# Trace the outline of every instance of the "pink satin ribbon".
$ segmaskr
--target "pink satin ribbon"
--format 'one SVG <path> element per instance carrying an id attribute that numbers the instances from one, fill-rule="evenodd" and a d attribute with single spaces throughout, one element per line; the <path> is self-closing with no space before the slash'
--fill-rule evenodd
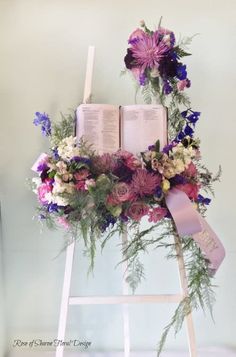
<path id="1" fill-rule="evenodd" d="M 191 235 L 198 245 L 210 263 L 209 268 L 212 275 L 215 273 L 221 264 L 225 256 L 225 250 L 222 244 L 216 234 L 211 228 L 205 220 L 197 211 L 193 206 L 187 195 L 183 192 L 177 189 L 172 189 L 169 193 L 166 198 L 166 204 L 172 216 L 176 226 L 179 236 Z"/>

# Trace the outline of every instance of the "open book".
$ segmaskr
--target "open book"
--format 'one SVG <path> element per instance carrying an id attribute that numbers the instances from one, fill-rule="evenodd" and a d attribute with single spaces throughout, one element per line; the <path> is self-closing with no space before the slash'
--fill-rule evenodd
<path id="1" fill-rule="evenodd" d="M 100 154 L 106 152 L 111 153 L 121 148 L 138 155 L 141 151 L 147 150 L 148 146 L 155 143 L 159 138 L 160 142 L 160 148 L 167 144 L 167 109 L 161 105 L 132 105 L 119 107 L 119 106 L 104 104 L 82 104 L 77 109 L 77 123 L 76 132 L 78 140 L 82 135 L 88 143 L 93 144 L 94 149 Z"/>

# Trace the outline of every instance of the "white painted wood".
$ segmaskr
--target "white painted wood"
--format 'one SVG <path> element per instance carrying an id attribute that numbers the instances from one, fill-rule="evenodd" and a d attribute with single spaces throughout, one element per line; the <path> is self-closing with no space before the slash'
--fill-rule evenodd
<path id="1" fill-rule="evenodd" d="M 109 304 L 107 305 L 114 304 L 133 304 L 138 303 L 136 304 L 145 303 L 179 303 L 183 299 L 183 295 L 179 294 L 170 294 L 166 295 L 162 294 L 163 295 L 124 295 L 102 296 L 75 296 L 69 298 L 69 305 L 92 305 Z"/>
<path id="2" fill-rule="evenodd" d="M 126 303 L 122 305 L 123 319 L 123 326 L 124 346 L 124 357 L 130 357 L 130 334 L 129 313 L 129 308 L 127 303 Z M 127 227 L 125 227 L 125 231 L 122 234 L 122 242 L 123 256 L 122 269 L 123 273 L 122 286 L 122 291 L 124 296 L 126 297 L 129 293 L 129 287 L 127 281 L 126 283 L 127 274 L 128 264 L 127 260 L 123 260 L 127 257 L 124 251 L 127 247 L 128 242 L 127 231 Z"/>
<path id="3" fill-rule="evenodd" d="M 93 69 L 94 65 L 95 47 L 93 46 L 89 46 L 88 50 L 87 63 L 86 69 L 85 84 L 84 90 L 83 103 L 86 104 L 90 102 L 91 100 L 91 96 L 92 90 L 91 92 L 92 85 Z"/>
<path id="4" fill-rule="evenodd" d="M 184 260 L 181 242 L 179 237 L 176 233 L 175 237 L 175 241 L 177 257 L 178 265 L 180 285 L 184 296 L 188 296 L 188 283 L 185 266 L 184 264 Z M 192 314 L 191 312 L 185 318 L 186 322 L 187 332 L 188 343 L 189 353 L 190 357 L 197 357 L 197 351 L 195 334 L 193 320 Z"/>
<path id="5" fill-rule="evenodd" d="M 63 286 L 62 293 L 59 322 L 57 339 L 60 340 L 65 341 L 65 335 L 67 319 L 68 310 L 71 280 L 72 271 L 74 254 L 75 246 L 75 241 L 74 241 L 70 244 L 69 244 L 66 250 L 66 258 L 65 269 Z M 64 347 L 65 346 L 58 346 L 56 350 L 56 357 L 63 357 Z"/>

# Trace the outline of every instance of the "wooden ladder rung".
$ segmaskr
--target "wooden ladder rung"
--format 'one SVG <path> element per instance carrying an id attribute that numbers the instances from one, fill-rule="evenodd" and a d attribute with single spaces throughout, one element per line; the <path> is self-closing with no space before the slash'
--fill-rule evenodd
<path id="1" fill-rule="evenodd" d="M 179 294 L 166 294 L 164 295 L 161 294 L 157 295 L 125 295 L 103 296 L 73 296 L 69 297 L 69 305 L 73 305 L 100 304 L 124 304 L 147 303 L 179 303 L 183 299 L 183 295 Z"/>

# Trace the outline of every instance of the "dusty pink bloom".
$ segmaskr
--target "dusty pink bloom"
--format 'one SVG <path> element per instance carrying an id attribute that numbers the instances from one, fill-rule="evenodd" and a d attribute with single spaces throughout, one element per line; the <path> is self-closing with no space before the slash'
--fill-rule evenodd
<path id="1" fill-rule="evenodd" d="M 161 176 L 158 174 L 154 174 L 150 173 L 144 169 L 138 169 L 135 173 L 132 178 L 131 184 L 131 188 L 134 193 L 135 194 L 141 197 L 146 196 L 144 195 L 149 195 L 153 194 L 157 186 L 160 184 L 161 180 Z"/>
<path id="2" fill-rule="evenodd" d="M 144 33 L 143 37 L 139 40 L 132 43 L 132 54 L 135 59 L 137 66 L 140 66 L 143 72 L 146 68 L 151 68 L 158 67 L 161 60 L 169 49 L 168 45 L 163 42 L 164 41 L 159 41 L 159 36 L 158 32 L 155 32 L 151 35 Z"/>
<path id="3" fill-rule="evenodd" d="M 181 80 L 177 83 L 177 87 L 179 91 L 183 91 L 188 85 L 188 80 L 186 79 L 182 80 Z"/>
<path id="4" fill-rule="evenodd" d="M 77 172 L 74 174 L 74 176 L 77 181 L 84 180 L 89 176 L 89 172 L 88 169 L 84 168 L 81 169 Z"/>
<path id="5" fill-rule="evenodd" d="M 185 184 L 180 184 L 175 186 L 175 188 L 180 190 L 186 193 L 189 198 L 195 200 L 197 200 L 198 195 L 200 187 L 201 186 L 197 184 L 187 183 Z"/>
<path id="6" fill-rule="evenodd" d="M 70 227 L 70 225 L 68 221 L 65 217 L 58 217 L 57 219 L 57 223 L 63 227 L 64 229 L 68 230 Z"/>
<path id="7" fill-rule="evenodd" d="M 114 199 L 118 203 L 124 202 L 130 200 L 132 196 L 132 192 L 130 187 L 131 186 L 124 182 L 120 182 L 115 185 L 112 191 L 112 195 Z"/>
<path id="8" fill-rule="evenodd" d="M 45 182 L 41 184 L 38 188 L 38 197 L 40 201 L 42 204 L 46 204 L 49 203 L 48 200 L 47 196 L 52 190 L 51 180 L 45 180 Z"/>
<path id="9" fill-rule="evenodd" d="M 148 214 L 149 208 L 144 202 L 140 201 L 135 201 L 137 202 L 133 202 L 127 210 L 126 212 L 127 216 L 128 216 L 132 219 L 136 221 L 140 221 L 142 217 Z"/>
<path id="10" fill-rule="evenodd" d="M 188 177 L 195 177 L 197 174 L 197 169 L 195 165 L 191 162 L 187 168 L 187 170 L 186 168 L 183 174 Z"/>
<path id="11" fill-rule="evenodd" d="M 150 210 L 148 214 L 149 216 L 149 217 L 148 221 L 151 222 L 157 223 L 159 221 L 163 218 L 164 218 L 167 213 L 167 209 L 166 208 L 158 207 L 157 208 L 153 208 L 151 212 Z"/>

